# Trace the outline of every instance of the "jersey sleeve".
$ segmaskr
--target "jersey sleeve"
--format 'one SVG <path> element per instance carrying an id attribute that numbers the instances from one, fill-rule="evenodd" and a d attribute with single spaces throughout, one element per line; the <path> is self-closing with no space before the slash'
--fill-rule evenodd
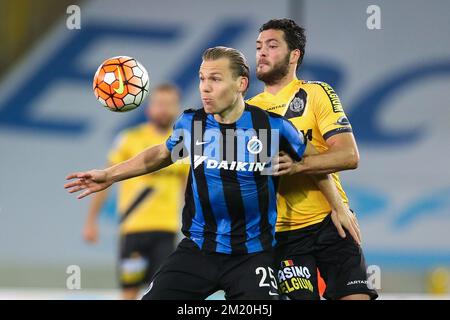
<path id="1" fill-rule="evenodd" d="M 186 148 L 189 146 L 185 144 L 191 139 L 189 139 L 190 133 L 189 134 L 190 127 L 190 123 L 189 118 L 186 114 L 186 112 L 183 112 L 174 123 L 173 128 L 172 134 L 170 136 L 166 141 L 166 146 L 170 152 L 174 152 L 174 149 L 179 149 L 177 154 L 178 154 L 177 158 L 182 158 L 187 156 Z"/>
<path id="2" fill-rule="evenodd" d="M 131 154 L 129 150 L 129 138 L 128 134 L 124 133 L 120 133 L 116 138 L 115 142 L 113 143 L 113 147 L 108 154 L 108 161 L 112 164 L 117 164 L 121 162 L 125 161 L 131 158 Z"/>
<path id="3" fill-rule="evenodd" d="M 352 132 L 352 128 L 348 119 L 344 111 L 339 97 L 331 86 L 323 82 L 316 83 L 320 86 L 314 99 L 314 110 L 320 132 L 324 139 L 325 140 L 334 135 L 346 132 Z"/>
<path id="4" fill-rule="evenodd" d="M 290 121 L 283 117 L 280 118 L 281 122 L 280 139 L 280 151 L 284 151 L 288 153 L 295 161 L 299 161 L 302 157 L 305 151 L 306 146 L 305 144 L 305 140 L 302 133 L 298 131 L 295 127 Z"/>

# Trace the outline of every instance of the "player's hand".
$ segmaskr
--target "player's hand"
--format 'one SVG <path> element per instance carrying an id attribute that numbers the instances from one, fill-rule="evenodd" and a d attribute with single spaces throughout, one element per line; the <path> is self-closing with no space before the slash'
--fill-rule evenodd
<path id="1" fill-rule="evenodd" d="M 276 176 L 287 175 L 291 175 L 295 173 L 295 163 L 293 159 L 286 153 L 282 151 L 278 154 L 279 155 L 274 157 L 272 161 L 273 165 L 273 175 Z"/>
<path id="2" fill-rule="evenodd" d="M 107 174 L 105 170 L 93 170 L 85 172 L 78 172 L 70 174 L 66 178 L 66 180 L 77 179 L 65 184 L 63 188 L 68 189 L 68 193 L 75 193 L 73 192 L 84 191 L 76 197 L 79 199 L 81 199 L 91 194 L 105 189 L 112 185 L 113 182 L 107 181 Z"/>
<path id="3" fill-rule="evenodd" d="M 345 206 L 341 209 L 336 211 L 332 210 L 331 216 L 332 220 L 338 231 L 339 235 L 343 238 L 347 237 L 344 229 L 345 228 L 359 245 L 361 245 L 361 235 L 357 219 L 353 212 L 347 207 Z"/>
<path id="4" fill-rule="evenodd" d="M 86 242 L 93 244 L 97 243 L 99 235 L 99 230 L 97 222 L 93 221 L 87 221 L 84 227 L 83 232 L 83 237 Z"/>

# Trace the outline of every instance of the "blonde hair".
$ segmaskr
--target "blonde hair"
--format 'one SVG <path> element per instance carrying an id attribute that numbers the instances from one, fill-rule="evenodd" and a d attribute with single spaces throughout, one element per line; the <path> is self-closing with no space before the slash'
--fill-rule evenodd
<path id="1" fill-rule="evenodd" d="M 221 46 L 216 46 L 218 47 L 209 48 L 204 51 L 202 58 L 204 61 L 213 60 L 217 60 L 221 58 L 227 58 L 230 62 L 230 67 L 232 71 L 234 78 L 236 78 L 240 76 L 248 78 L 248 84 L 246 89 L 243 95 L 247 92 L 250 82 L 249 73 L 250 73 L 248 64 L 244 55 L 239 51 L 233 48 Z"/>

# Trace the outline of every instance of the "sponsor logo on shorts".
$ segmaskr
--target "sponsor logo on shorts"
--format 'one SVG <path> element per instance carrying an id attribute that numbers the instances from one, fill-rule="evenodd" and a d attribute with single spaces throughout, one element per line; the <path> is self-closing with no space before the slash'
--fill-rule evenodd
<path id="1" fill-rule="evenodd" d="M 349 281 L 347 284 L 347 286 L 356 285 L 367 285 L 367 280 L 352 280 L 354 281 Z"/>
<path id="2" fill-rule="evenodd" d="M 310 279 L 311 274 L 308 268 L 303 266 L 295 266 L 292 260 L 286 260 L 281 262 L 281 268 L 278 273 L 278 275 L 280 286 L 279 286 L 281 293 L 288 293 L 297 290 L 307 290 L 313 293 L 314 289 Z"/>
<path id="3" fill-rule="evenodd" d="M 148 261 L 142 257 L 137 253 L 133 253 L 130 257 L 122 260 L 121 265 L 121 272 L 120 276 L 123 283 L 134 283 L 142 281 L 145 277 L 146 270 L 148 267 Z"/>

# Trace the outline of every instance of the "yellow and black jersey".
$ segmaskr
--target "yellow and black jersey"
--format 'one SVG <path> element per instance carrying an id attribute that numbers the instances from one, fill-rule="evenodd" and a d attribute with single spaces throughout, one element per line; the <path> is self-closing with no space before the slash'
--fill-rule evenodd
<path id="1" fill-rule="evenodd" d="M 295 79 L 286 86 L 275 95 L 264 92 L 248 100 L 248 104 L 257 106 L 265 110 L 283 115 L 291 121 L 298 130 L 302 132 L 305 138 L 321 153 L 329 149 L 325 141 L 333 135 L 345 132 L 351 132 L 352 128 L 345 114 L 339 98 L 331 86 L 325 83 L 316 81 L 307 81 Z M 280 179 L 277 204 L 278 208 L 277 231 L 285 231 L 298 229 L 321 222 L 331 210 L 327 200 L 314 183 L 307 175 L 301 175 L 285 176 Z M 338 174 L 332 174 L 333 178 L 344 202 L 348 203 L 347 197 L 341 185 Z"/>
<path id="2" fill-rule="evenodd" d="M 164 231 L 175 232 L 179 231 L 180 207 L 185 186 L 185 181 L 189 169 L 189 165 L 177 163 L 154 173 L 138 177 L 120 182 L 118 188 L 118 210 L 120 215 L 121 225 L 120 232 L 124 234 L 153 231 Z M 119 137 L 115 146 L 108 156 L 110 163 L 115 164 L 130 159 L 149 147 L 164 143 L 171 133 L 161 134 L 152 124 L 144 124 L 125 131 Z"/>

